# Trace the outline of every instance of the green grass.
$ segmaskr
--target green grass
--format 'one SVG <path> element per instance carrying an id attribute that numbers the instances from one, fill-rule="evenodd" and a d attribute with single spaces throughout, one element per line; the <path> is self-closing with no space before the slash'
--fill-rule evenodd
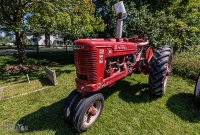
<path id="1" fill-rule="evenodd" d="M 0 44 L 0 49 L 7 49 L 9 47 L 1 45 Z"/>
<path id="2" fill-rule="evenodd" d="M 16 46 L 8 46 L 0 45 L 0 50 L 3 49 L 16 49 Z"/>
<path id="3" fill-rule="evenodd" d="M 89 135 L 98 134 L 162 134 L 170 135 L 172 134 L 177 135 L 200 134 L 200 111 L 193 104 L 193 93 L 195 82 L 190 80 L 184 79 L 178 76 L 171 76 L 168 85 L 168 90 L 165 96 L 159 98 L 152 95 L 147 88 L 148 76 L 132 74 L 134 75 L 130 76 L 118 82 L 117 84 L 110 88 L 105 88 L 103 91 L 105 98 L 105 106 L 102 115 L 92 128 L 83 134 Z M 66 98 L 71 91 L 75 89 L 75 81 L 74 81 L 76 74 L 73 62 L 60 60 L 59 58 L 66 57 L 62 55 L 53 59 L 44 56 L 40 58 L 32 57 L 34 59 L 39 62 L 46 60 L 56 63 L 50 65 L 59 72 L 58 77 L 58 86 L 50 86 L 47 84 L 44 86 L 49 86 L 47 89 L 21 97 L 17 97 L 13 99 L 5 100 L 0 101 L 0 134 L 20 134 L 13 130 L 6 130 L 6 123 L 10 123 L 10 125 L 21 124 L 28 126 L 28 131 L 22 134 L 44 135 L 49 134 L 63 135 L 64 134 L 77 134 L 72 127 L 64 122 L 62 113 Z M 14 88 L 10 87 L 4 91 L 9 93 L 10 95 L 14 94 L 9 92 L 13 90 L 24 92 L 23 89 L 27 88 L 28 90 L 32 90 L 37 86 L 42 87 L 40 80 L 32 80 L 35 83 L 31 84 L 29 89 L 26 82 L 16 84 Z M 31 78 L 35 79 L 35 77 Z"/>
<path id="4" fill-rule="evenodd" d="M 53 69 L 55 69 L 58 75 L 62 74 L 63 72 L 67 72 L 67 70 L 64 70 L 66 65 L 71 64 L 73 64 L 73 55 L 71 54 L 67 54 L 64 52 L 61 52 L 57 53 L 40 53 L 39 57 L 37 54 L 33 53 L 27 54 L 27 61 L 26 65 L 35 64 L 33 65 L 38 65 L 43 66 L 41 67 L 47 66 Z M 6 65 L 17 64 L 18 64 L 18 60 L 17 56 L 5 55 L 7 56 L 0 56 L 0 86 L 16 83 L 27 81 L 26 76 L 22 73 L 18 73 L 12 74 L 6 73 L 2 70 Z M 31 80 L 40 79 L 44 78 L 44 71 L 41 70 L 34 72 L 28 72 L 29 76 Z"/>

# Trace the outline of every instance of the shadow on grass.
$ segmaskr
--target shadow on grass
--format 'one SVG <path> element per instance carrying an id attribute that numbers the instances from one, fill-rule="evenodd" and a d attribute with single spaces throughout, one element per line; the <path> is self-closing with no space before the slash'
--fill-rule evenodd
<path id="1" fill-rule="evenodd" d="M 199 122 L 200 120 L 200 111 L 196 105 L 194 105 L 193 100 L 193 94 L 187 93 L 181 93 L 174 95 L 171 97 L 169 99 L 167 103 L 167 107 L 170 108 L 168 109 L 177 115 L 182 119 L 186 121 L 192 122 L 196 123 L 194 122 Z"/>
<path id="2" fill-rule="evenodd" d="M 50 81 L 49 79 L 45 78 L 40 78 L 39 80 L 43 87 L 46 86 L 53 86 L 53 85 Z"/>
<path id="3" fill-rule="evenodd" d="M 4 83 L 9 83 L 16 84 L 25 82 L 29 82 L 28 81 L 26 77 L 26 74 L 22 73 L 11 74 L 2 72 L 0 72 L 0 80 Z M 34 80 L 39 79 L 39 80 L 42 84 L 43 86 L 47 86 L 52 85 L 50 81 L 46 78 L 46 74 L 42 72 L 42 70 L 38 71 L 36 71 L 28 72 L 28 74 L 31 80 Z M 75 71 L 75 70 L 58 69 L 57 69 L 55 70 L 56 72 L 56 76 L 58 77 L 63 74 L 68 74 Z"/>
<path id="4" fill-rule="evenodd" d="M 67 54 L 64 52 L 54 53 L 56 52 L 48 53 L 44 52 L 46 53 L 40 53 L 40 55 L 38 55 L 35 53 L 28 53 L 27 56 L 27 63 L 24 65 L 31 65 L 31 64 L 43 66 L 54 67 L 60 68 L 64 66 L 62 65 L 74 64 L 74 61 L 73 54 Z M 2 58 L 2 62 L 0 58 L 0 79 L 2 82 L 3 83 L 10 83 L 17 82 L 18 80 L 27 81 L 21 78 L 25 78 L 27 76 L 23 73 L 6 73 L 1 69 L 7 65 L 9 65 L 18 64 L 17 59 L 18 59 L 16 55 L 11 56 Z M 28 74 L 31 80 L 40 79 L 44 77 L 44 74 L 41 69 L 36 70 L 38 71 L 34 71 L 28 72 Z M 73 71 L 69 70 L 66 70 L 66 71 L 58 69 L 57 68 L 56 72 L 58 76 L 62 74 L 63 73 L 69 73 Z"/>
<path id="5" fill-rule="evenodd" d="M 67 54 L 66 52 L 58 52 L 60 53 L 56 52 L 57 53 L 53 52 L 46 52 L 44 53 L 40 53 L 39 55 L 35 53 L 31 53 L 27 54 L 28 59 L 29 59 L 28 63 L 35 64 L 37 64 L 45 66 L 53 66 L 57 67 L 70 64 L 74 64 L 74 57 L 72 53 Z"/>
<path id="6" fill-rule="evenodd" d="M 67 69 L 63 70 L 57 69 L 54 71 L 56 71 L 56 75 L 57 77 L 65 73 L 66 74 L 70 74 L 71 72 L 75 72 L 77 70 L 65 70 Z"/>
<path id="7" fill-rule="evenodd" d="M 104 93 L 105 99 L 106 99 L 114 93 L 118 91 L 119 91 L 119 97 L 125 101 L 135 103 L 147 103 L 158 99 L 159 97 L 154 95 L 150 92 L 148 88 L 148 84 L 141 83 L 139 82 L 135 84 L 130 84 L 130 82 L 123 80 L 118 82 L 117 83 L 115 86 L 109 88 L 105 88 L 105 90 L 103 90 L 103 95 Z"/>
<path id="8" fill-rule="evenodd" d="M 18 124 L 22 124 L 28 126 L 28 131 L 26 132 L 42 131 L 47 130 L 52 131 L 56 131 L 55 135 L 65 135 L 74 134 L 78 134 L 72 127 L 71 125 L 67 124 L 64 120 L 63 112 L 62 112 L 64 104 L 65 104 L 65 99 L 64 99 L 45 107 L 43 107 L 36 111 L 23 117 L 18 121 L 16 125 Z"/>
<path id="9" fill-rule="evenodd" d="M 40 131 L 47 130 L 51 130 L 56 131 L 55 135 L 74 134 L 78 134 L 72 127 L 72 126 L 68 124 L 64 121 L 64 117 L 62 111 L 64 105 L 66 101 L 67 100 L 63 99 L 46 107 L 43 107 L 36 111 L 21 118 L 17 123 L 18 124 L 28 125 L 28 132 Z M 147 88 L 148 84 L 139 84 L 139 83 L 132 85 L 131 86 L 129 82 L 122 80 L 124 81 L 119 81 L 116 85 L 110 88 L 106 88 L 102 90 L 103 94 L 105 95 L 105 99 L 106 99 L 114 93 L 120 90 L 119 97 L 128 102 L 139 103 L 144 102 L 148 102 L 158 99 L 154 97 L 156 96 L 152 96 L 150 92 L 149 92 Z M 139 92 L 140 93 L 139 95 L 135 94 Z"/>

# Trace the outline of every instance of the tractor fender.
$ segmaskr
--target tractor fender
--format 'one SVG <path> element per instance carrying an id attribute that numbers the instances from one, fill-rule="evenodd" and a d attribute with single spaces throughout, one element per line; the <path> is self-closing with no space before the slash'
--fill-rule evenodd
<path id="1" fill-rule="evenodd" d="M 146 56 L 145 54 L 147 64 L 149 65 L 152 58 L 154 54 L 154 49 L 151 47 L 149 47 L 146 51 Z"/>

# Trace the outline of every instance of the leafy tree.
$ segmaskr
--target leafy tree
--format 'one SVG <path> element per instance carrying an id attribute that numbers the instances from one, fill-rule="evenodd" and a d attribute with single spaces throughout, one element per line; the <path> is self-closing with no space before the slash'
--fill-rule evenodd
<path id="1" fill-rule="evenodd" d="M 147 0 L 133 0 L 135 1 L 128 0 L 124 0 L 125 6 L 128 13 L 128 17 L 125 23 L 124 33 L 129 37 L 135 34 L 139 35 L 144 34 L 148 36 L 151 42 L 151 44 L 157 46 L 157 45 L 168 44 L 173 45 L 177 49 L 187 48 L 191 46 L 198 45 L 200 44 L 200 30 L 199 13 L 200 15 L 199 8 L 199 4 L 200 4 L 199 0 L 190 0 L 192 1 L 184 0 L 153 0 L 155 1 Z M 113 22 L 114 14 L 112 7 L 113 4 L 119 1 L 113 0 L 104 0 L 106 1 L 98 0 L 94 0 L 94 3 L 98 6 L 96 11 L 102 14 L 104 21 L 108 27 L 107 26 L 104 35 L 108 35 L 113 37 L 114 26 Z"/>
<path id="2" fill-rule="evenodd" d="M 70 27 L 63 26 L 59 27 L 59 30 L 64 37 L 67 38 L 67 37 L 71 39 L 72 40 L 77 39 L 75 38 L 89 37 L 93 36 L 96 37 L 95 33 L 104 31 L 104 27 L 105 27 L 104 23 L 99 14 L 95 14 L 95 10 L 96 8 L 95 4 L 92 3 L 91 0 L 87 0 L 81 1 L 71 0 L 69 5 L 67 2 L 65 6 L 68 8 L 65 8 L 66 11 L 69 15 L 71 24 Z"/>
<path id="3" fill-rule="evenodd" d="M 0 17 L 1 29 L 3 29 L 7 31 L 10 31 L 15 33 L 15 44 L 16 44 L 18 49 L 19 61 L 20 63 L 24 63 L 25 61 L 25 51 L 24 47 L 23 38 L 29 28 L 29 25 L 27 20 L 29 16 L 34 14 L 36 12 L 33 9 L 40 7 L 40 9 L 42 9 L 46 6 L 47 8 L 47 5 L 51 5 L 52 1 L 45 0 L 45 2 L 41 0 L 1 0 L 0 3 L 1 3 L 0 8 Z M 40 14 L 40 16 L 43 16 L 43 14 Z M 46 3 L 42 5 L 41 3 Z M 49 10 L 47 9 L 45 8 L 45 10 Z"/>
<path id="4" fill-rule="evenodd" d="M 14 42 L 13 39 L 12 39 L 8 37 L 0 37 L 0 45 L 3 45 L 7 43 L 13 43 Z"/>
<path id="5" fill-rule="evenodd" d="M 64 39 L 73 39 L 71 40 L 85 36 L 89 36 L 93 33 L 101 31 L 103 31 L 104 27 L 104 24 L 101 18 L 98 14 L 95 14 L 95 5 L 89 0 L 80 1 L 72 0 L 59 0 L 61 1 L 56 1 L 49 4 L 39 3 L 41 4 L 37 7 L 33 9 L 34 13 L 35 14 L 31 15 L 29 19 L 30 29 L 33 33 L 41 33 L 41 34 L 45 33 L 46 40 L 46 44 L 50 45 L 49 44 L 49 39 L 50 34 L 58 34 L 63 35 Z M 44 5 L 48 6 L 44 8 Z"/>
<path id="6" fill-rule="evenodd" d="M 24 34 L 24 32 L 23 30 L 25 25 L 24 22 L 24 17 L 26 14 L 30 6 L 32 6 L 34 2 L 33 1 L 25 0 L 1 0 L 0 3 L 1 3 L 0 8 L 0 23 L 2 27 L 3 28 L 8 30 L 9 31 L 13 31 L 15 34 L 16 44 L 18 49 L 19 59 L 21 63 L 24 63 L 25 59 L 24 45 L 22 43 L 22 38 Z"/>
<path id="7" fill-rule="evenodd" d="M 45 34 L 45 44 L 48 46 L 50 46 L 50 34 L 55 33 L 59 27 L 65 26 L 66 27 L 70 27 L 70 20 L 69 15 L 68 13 L 64 11 L 64 7 L 62 3 L 59 1 L 54 1 L 50 2 L 46 1 L 42 1 L 38 3 L 32 8 L 32 14 L 27 18 L 29 26 L 28 24 L 29 31 L 35 35 Z M 62 0 L 60 0 L 64 3 L 66 1 Z"/>
<path id="8" fill-rule="evenodd" d="M 46 37 L 46 44 L 48 45 L 50 40 L 49 39 L 49 35 L 53 33 L 64 34 L 65 37 L 69 35 L 74 38 L 86 36 L 90 36 L 91 33 L 95 33 L 97 31 L 103 31 L 104 27 L 103 21 L 102 21 L 100 16 L 94 13 L 95 9 L 95 5 L 89 0 L 80 1 L 72 0 L 14 0 L 1 0 L 0 11 L 0 20 L 1 28 L 15 33 L 16 44 L 18 49 L 19 59 L 20 63 L 25 63 L 25 54 L 23 40 L 24 35 L 28 32 L 37 35 L 45 33 Z"/>

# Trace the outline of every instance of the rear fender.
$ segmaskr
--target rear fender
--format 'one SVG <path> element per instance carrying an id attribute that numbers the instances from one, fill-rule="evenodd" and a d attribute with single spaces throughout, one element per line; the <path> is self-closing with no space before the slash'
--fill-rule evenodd
<path id="1" fill-rule="evenodd" d="M 146 57 L 145 55 L 146 59 L 146 61 L 149 67 L 150 63 L 150 62 L 154 54 L 154 49 L 151 47 L 149 47 L 146 51 Z"/>

